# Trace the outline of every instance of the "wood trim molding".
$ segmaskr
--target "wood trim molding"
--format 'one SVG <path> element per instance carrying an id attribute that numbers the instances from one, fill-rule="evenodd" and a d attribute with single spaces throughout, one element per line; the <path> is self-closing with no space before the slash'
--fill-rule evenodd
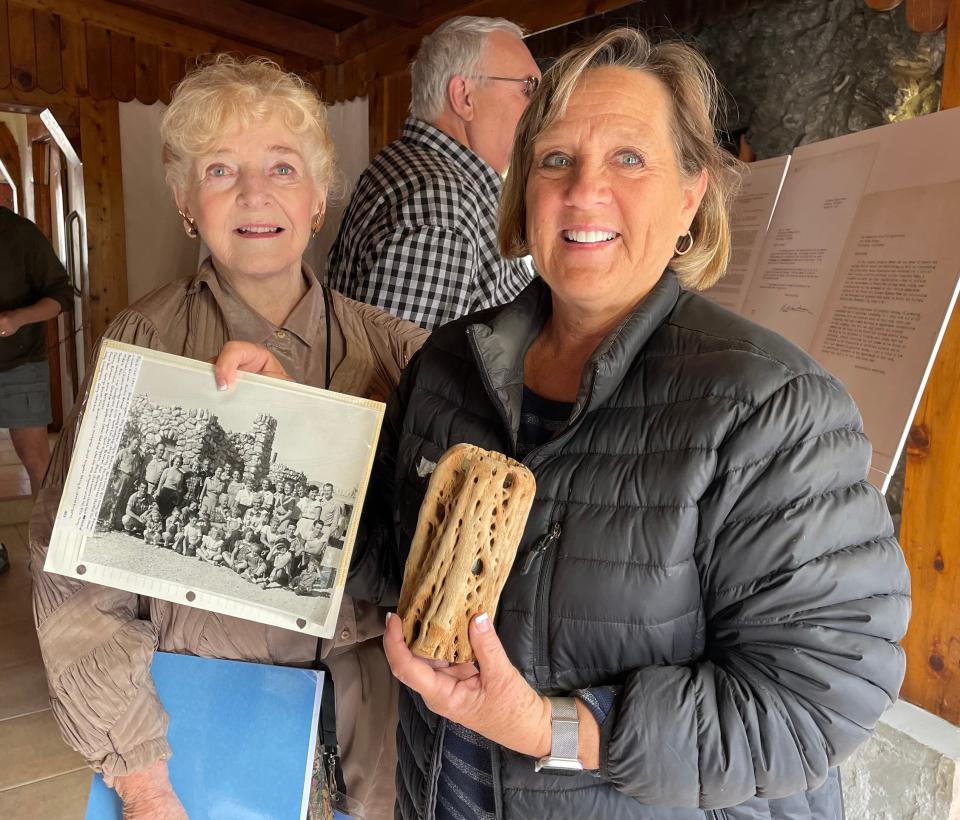
<path id="1" fill-rule="evenodd" d="M 128 303 L 125 232 L 118 103 L 115 99 L 97 100 L 84 96 L 80 101 L 81 146 L 83 166 L 89 276 L 89 321 L 92 339 L 99 338 L 109 323 Z"/>
<path id="2" fill-rule="evenodd" d="M 907 445 L 900 539 L 911 573 L 914 596 L 913 616 L 903 644 L 908 661 L 901 697 L 960 726 L 960 618 L 955 603 L 960 593 L 960 482 L 956 481 L 960 442 L 960 311 L 954 311 L 909 434 Z M 960 107 L 960 0 L 949 0 L 946 53 L 941 108 Z"/>
<path id="3" fill-rule="evenodd" d="M 337 35 L 329 29 L 275 12 L 267 8 L 240 0 L 204 0 L 200 3 L 189 0 L 136 0 L 136 6 L 140 9 L 174 15 L 186 25 L 210 28 L 241 39 L 254 38 L 257 43 L 280 52 L 290 52 L 306 56 L 322 62 L 336 61 L 338 57 Z M 403 2 L 393 2 L 394 6 L 402 6 Z M 261 46 L 247 46 L 251 51 Z M 368 5 L 378 5 L 374 1 Z"/>
<path id="4" fill-rule="evenodd" d="M 123 4 L 100 0 L 84 0 L 78 3 L 71 0 L 20 0 L 22 5 L 57 14 L 63 19 L 87 23 L 121 34 L 129 35 L 160 46 L 187 53 L 199 54 L 223 51 L 233 51 L 244 54 L 256 53 L 282 63 L 284 58 L 281 53 L 210 33 L 144 12 Z"/>

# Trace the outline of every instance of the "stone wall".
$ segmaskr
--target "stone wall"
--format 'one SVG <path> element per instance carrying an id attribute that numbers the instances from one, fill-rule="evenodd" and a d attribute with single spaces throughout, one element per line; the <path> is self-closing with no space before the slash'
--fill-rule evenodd
<path id="1" fill-rule="evenodd" d="M 237 453 L 240 460 L 245 466 L 246 474 L 252 476 L 258 485 L 261 478 L 268 476 L 272 467 L 273 445 L 277 427 L 277 420 L 273 417 L 266 414 L 259 414 L 255 420 L 251 432 L 233 433 L 229 438 L 229 446 Z"/>
<path id="2" fill-rule="evenodd" d="M 148 444 L 164 444 L 170 454 L 178 453 L 183 456 L 185 469 L 189 469 L 195 460 L 208 459 L 213 468 L 223 467 L 229 470 L 239 469 L 246 476 L 252 476 L 257 482 L 275 467 L 273 448 L 278 420 L 266 414 L 257 415 L 251 430 L 231 433 L 223 428 L 217 416 L 206 409 L 189 409 L 152 403 L 147 395 L 141 394 L 133 398 L 122 445 L 126 444 L 132 434 L 139 434 Z"/>
<path id="3" fill-rule="evenodd" d="M 873 736 L 841 766 L 846 816 L 850 820 L 958 820 L 960 816 L 960 729 L 910 704 L 901 701 L 894 705 L 880 721 Z"/>
<path id="4" fill-rule="evenodd" d="M 785 154 L 799 146 L 938 110 L 945 44 L 944 32 L 921 36 L 906 26 L 905 3 L 891 13 L 876 13 L 861 0 L 777 0 L 746 8 L 724 20 L 698 26 L 687 33 L 708 58 L 733 101 L 727 115 L 730 130 L 744 129 L 749 143 L 760 159 Z"/>

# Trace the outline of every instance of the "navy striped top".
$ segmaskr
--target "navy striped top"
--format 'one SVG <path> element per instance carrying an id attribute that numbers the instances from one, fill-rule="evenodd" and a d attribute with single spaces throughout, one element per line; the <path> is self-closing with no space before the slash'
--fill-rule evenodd
<path id="1" fill-rule="evenodd" d="M 496 820 L 496 811 L 492 772 L 491 741 L 458 724 L 448 721 L 444 735 L 435 814 L 436 820 Z M 523 400 L 517 446 L 518 457 L 522 459 L 531 451 L 552 439 L 565 425 L 572 410 L 572 404 L 545 399 L 524 386 Z M 612 709 L 618 687 L 605 686 L 571 692 L 572 696 L 580 698 L 601 725 Z"/>

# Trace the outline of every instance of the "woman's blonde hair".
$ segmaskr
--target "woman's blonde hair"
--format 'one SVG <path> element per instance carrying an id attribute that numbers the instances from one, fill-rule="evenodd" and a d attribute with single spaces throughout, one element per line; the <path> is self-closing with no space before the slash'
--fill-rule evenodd
<path id="1" fill-rule="evenodd" d="M 610 30 L 564 54 L 545 74 L 534 97 L 519 123 L 513 146 L 510 167 L 500 204 L 498 240 L 501 253 L 508 258 L 529 254 L 526 236 L 526 184 L 531 169 L 535 140 L 564 114 L 574 89 L 587 71 L 602 67 L 623 67 L 637 70 L 661 80 L 673 100 L 671 127 L 678 164 L 683 175 L 691 179 L 705 169 L 709 175 L 706 193 L 691 226 L 692 246 L 684 256 L 675 255 L 671 264 L 683 286 L 700 290 L 710 287 L 724 274 L 730 252 L 729 203 L 739 188 L 741 163 L 718 144 L 713 127 L 721 90 L 715 75 L 705 58 L 689 46 L 678 41 L 653 44 L 644 33 L 623 27 Z"/>
<path id="2" fill-rule="evenodd" d="M 284 70 L 274 62 L 264 58 L 238 59 L 230 54 L 219 54 L 187 75 L 175 89 L 171 102 L 161 119 L 161 135 L 163 143 L 163 160 L 167 184 L 175 191 L 185 189 L 193 159 L 217 150 L 228 128 L 235 123 L 245 126 L 278 114 L 289 131 L 306 138 L 311 150 L 305 158 L 317 185 L 326 189 L 328 198 L 335 196 L 340 187 L 334 145 L 329 133 L 326 109 L 314 88 L 297 75 Z"/>

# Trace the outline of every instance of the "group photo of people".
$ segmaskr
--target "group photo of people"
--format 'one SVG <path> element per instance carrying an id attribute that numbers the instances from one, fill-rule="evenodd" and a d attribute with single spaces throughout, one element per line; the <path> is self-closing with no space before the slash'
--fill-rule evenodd
<path id="1" fill-rule="evenodd" d="M 346 505 L 334 497 L 334 485 L 300 478 L 256 478 L 241 465 L 214 466 L 209 458 L 186 460 L 173 442 L 150 442 L 134 435 L 120 448 L 101 510 L 98 528 L 101 532 L 118 532 L 149 545 L 221 568 L 265 589 L 285 588 L 300 596 L 331 596 L 349 517 Z"/>

